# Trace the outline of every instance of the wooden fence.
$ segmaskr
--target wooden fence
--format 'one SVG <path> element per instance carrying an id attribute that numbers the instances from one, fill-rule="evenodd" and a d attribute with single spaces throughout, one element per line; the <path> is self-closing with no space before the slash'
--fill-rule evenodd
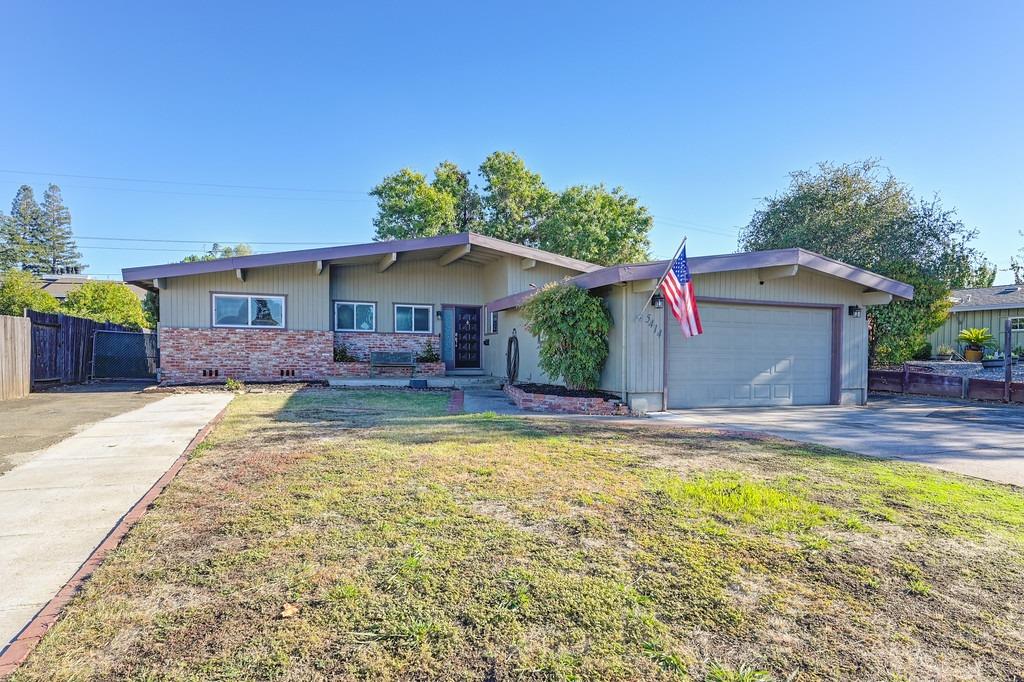
<path id="1" fill-rule="evenodd" d="M 990 380 L 912 371 L 908 365 L 902 370 L 869 370 L 868 390 L 918 395 L 983 400 L 1004 401 L 1006 393 L 1006 381 Z M 1009 402 L 1024 403 L 1024 382 L 1010 382 Z"/>
<path id="2" fill-rule="evenodd" d="M 0 315 L 0 400 L 4 400 L 24 397 L 31 391 L 31 323 L 27 318 Z"/>
<path id="3" fill-rule="evenodd" d="M 50 385 L 80 383 L 89 379 L 94 337 L 96 330 L 133 331 L 123 326 L 110 323 L 102 323 L 87 319 L 55 313 L 43 313 L 28 310 L 27 316 L 31 323 L 32 365 L 31 374 L 32 388 L 38 388 Z"/>

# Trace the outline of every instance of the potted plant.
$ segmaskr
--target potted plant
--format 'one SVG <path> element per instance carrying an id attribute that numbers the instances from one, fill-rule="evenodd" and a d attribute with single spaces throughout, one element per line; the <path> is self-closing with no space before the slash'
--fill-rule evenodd
<path id="1" fill-rule="evenodd" d="M 951 361 L 955 353 L 955 349 L 948 345 L 942 344 L 944 345 L 940 345 L 937 351 L 936 358 L 941 361 Z"/>
<path id="2" fill-rule="evenodd" d="M 1001 353 L 991 354 L 993 353 L 988 353 L 983 356 L 981 363 L 984 368 L 995 368 L 1004 366 L 1005 361 Z"/>
<path id="3" fill-rule="evenodd" d="M 982 360 L 985 348 L 991 347 L 994 342 L 994 338 L 988 328 L 969 328 L 961 330 L 958 340 L 966 345 L 965 356 L 966 360 L 970 362 L 978 362 Z"/>

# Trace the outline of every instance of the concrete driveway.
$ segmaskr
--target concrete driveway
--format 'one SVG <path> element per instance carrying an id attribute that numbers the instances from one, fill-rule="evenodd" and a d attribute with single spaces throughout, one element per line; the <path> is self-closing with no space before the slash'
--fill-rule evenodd
<path id="1" fill-rule="evenodd" d="M 865 407 L 838 406 L 728 409 L 708 408 L 654 414 L 651 419 L 682 425 L 758 432 L 879 457 L 901 459 L 980 478 L 1024 487 L 1024 408 L 1009 406 L 921 399 L 876 397 Z"/>
<path id="2" fill-rule="evenodd" d="M 42 450 L 0 476 L 0 651 L 72 576 L 117 523 L 175 461 L 195 435 L 231 401 L 231 393 L 161 395 L 153 402 L 146 401 L 141 407 L 102 419 Z"/>

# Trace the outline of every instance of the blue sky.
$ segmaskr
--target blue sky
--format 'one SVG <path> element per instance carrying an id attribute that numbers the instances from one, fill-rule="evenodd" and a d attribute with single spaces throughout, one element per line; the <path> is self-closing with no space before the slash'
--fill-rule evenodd
<path id="1" fill-rule="evenodd" d="M 921 196 L 937 193 L 981 234 L 977 244 L 1002 268 L 1022 242 L 1024 170 L 1024 3 L 527 3 L 64 3 L 24 2 L 5 5 L 5 37 L 0 43 L 3 95 L 0 113 L 0 202 L 5 210 L 19 183 L 32 183 L 40 194 L 49 180 L 61 184 L 90 273 L 117 273 L 121 267 L 174 261 L 212 241 L 347 243 L 371 239 L 374 204 L 364 193 L 384 175 L 406 165 L 426 172 L 444 158 L 473 169 L 492 150 L 515 150 L 553 187 L 604 181 L 637 195 L 656 217 L 653 254 L 666 258 L 686 233 L 691 255 L 734 251 L 737 228 L 748 221 L 759 199 L 785 187 L 788 173 L 826 159 L 839 162 L 878 157 Z M 301 244 L 256 244 L 257 251 L 301 248 Z M 128 241 L 137 238 L 189 240 L 196 243 Z M 143 182 L 62 176 L 96 176 L 168 182 Z"/>

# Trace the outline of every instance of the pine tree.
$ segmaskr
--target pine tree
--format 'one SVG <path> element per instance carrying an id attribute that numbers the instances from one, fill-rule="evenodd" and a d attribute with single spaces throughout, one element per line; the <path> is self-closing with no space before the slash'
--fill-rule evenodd
<path id="1" fill-rule="evenodd" d="M 0 273 L 15 267 L 19 263 L 10 228 L 10 219 L 0 211 Z"/>
<path id="2" fill-rule="evenodd" d="M 47 269 L 42 250 L 42 210 L 35 200 L 33 189 L 27 185 L 22 185 L 18 190 L 12 203 L 11 213 L 5 226 L 7 248 L 12 265 L 38 274 Z"/>
<path id="3" fill-rule="evenodd" d="M 77 249 L 71 227 L 71 215 L 69 209 L 63 205 L 60 187 L 50 183 L 45 193 L 41 209 L 42 213 L 42 250 L 48 272 L 56 274 L 78 273 L 81 269 L 81 254 Z"/>

